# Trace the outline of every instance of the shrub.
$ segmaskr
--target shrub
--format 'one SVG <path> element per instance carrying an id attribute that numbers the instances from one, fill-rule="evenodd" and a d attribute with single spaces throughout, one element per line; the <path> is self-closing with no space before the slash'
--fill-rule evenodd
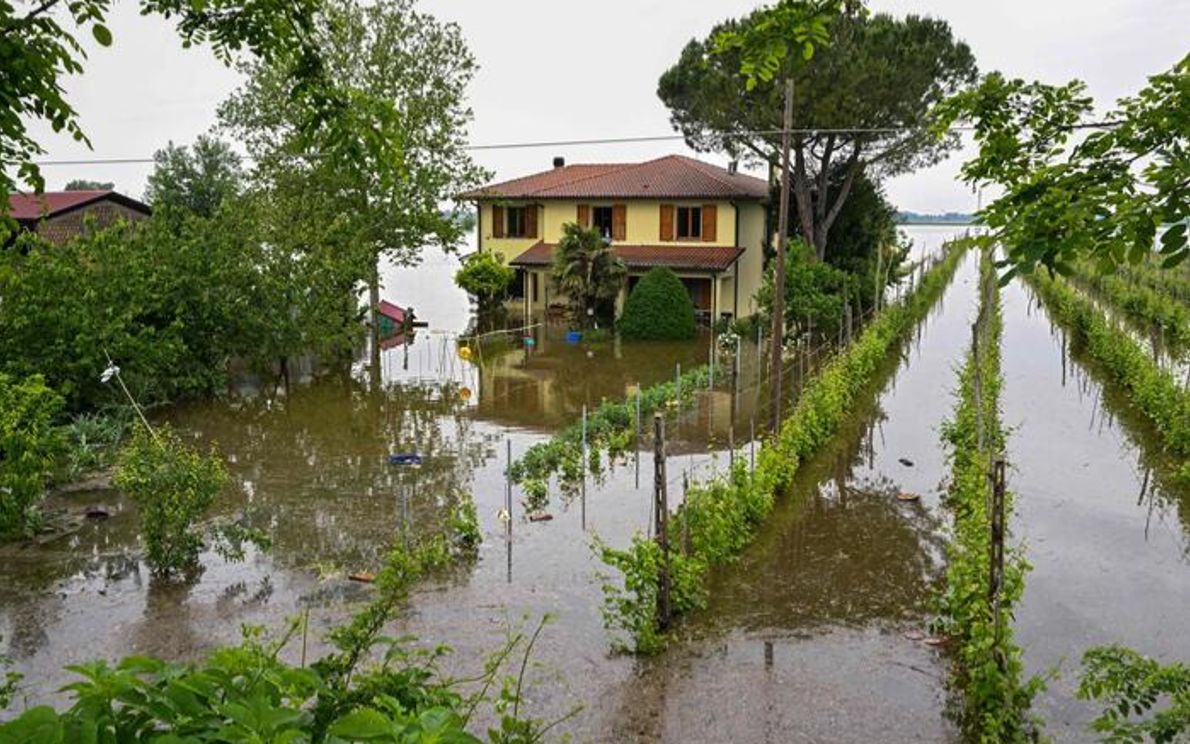
<path id="1" fill-rule="evenodd" d="M 509 289 L 516 276 L 515 271 L 503 263 L 502 258 L 488 251 L 479 251 L 468 257 L 461 268 L 455 273 L 455 282 L 462 289 L 477 299 L 480 312 L 488 312 L 501 303 L 508 295 Z"/>
<path id="2" fill-rule="evenodd" d="M 694 308 L 688 292 L 678 277 L 668 268 L 654 267 L 634 287 L 625 305 L 620 321 L 620 331 L 624 338 L 639 340 L 683 340 L 693 338 L 696 332 Z"/>
<path id="3" fill-rule="evenodd" d="M 53 468 L 55 457 L 62 445 L 61 434 L 52 421 L 63 406 L 62 398 L 47 386 L 42 378 L 37 375 L 18 380 L 0 372 L 0 538 L 31 534 L 40 523 L 37 507 Z"/>
<path id="4" fill-rule="evenodd" d="M 202 533 L 193 525 L 202 516 L 228 480 L 228 473 L 214 450 L 205 456 L 183 443 L 169 426 L 154 431 L 139 425 L 120 455 L 115 484 L 134 500 L 140 512 L 148 562 L 154 574 L 165 577 L 192 574 L 199 568 L 198 557 L 205 544 Z"/>
<path id="5" fill-rule="evenodd" d="M 1083 657 L 1083 674 L 1078 691 L 1078 698 L 1099 701 L 1105 705 L 1102 711 L 1091 727 L 1109 742 L 1137 742 L 1148 739 L 1157 742 L 1177 742 L 1190 730 L 1190 667 L 1183 663 L 1163 665 L 1132 650 L 1116 646 L 1106 646 L 1089 649 Z"/>
<path id="6" fill-rule="evenodd" d="M 844 307 L 848 304 L 854 290 L 854 278 L 846 272 L 813 258 L 811 249 L 802 241 L 793 241 L 788 248 L 784 300 L 786 326 L 790 334 L 799 329 L 806 331 L 811 323 L 815 331 L 828 335 L 836 333 L 844 319 Z M 771 318 L 773 295 L 773 270 L 771 265 L 756 298 L 767 316 Z"/>

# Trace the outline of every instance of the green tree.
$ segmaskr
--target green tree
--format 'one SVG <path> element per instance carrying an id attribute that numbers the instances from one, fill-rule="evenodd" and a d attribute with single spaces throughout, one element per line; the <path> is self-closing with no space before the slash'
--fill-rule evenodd
<path id="1" fill-rule="evenodd" d="M 1190 216 L 1190 54 L 1167 71 L 1151 77 L 1146 87 L 1101 116 L 1095 116 L 1094 103 L 1080 80 L 1057 86 L 1006 78 L 999 73 L 988 74 L 977 88 L 956 95 L 942 106 L 939 129 L 960 122 L 972 122 L 980 152 L 962 168 L 965 180 L 976 185 L 993 184 L 1004 192 L 978 213 L 991 232 L 990 237 L 1005 248 L 1011 269 L 1001 278 L 1005 282 L 1018 271 L 1028 273 L 1040 265 L 1066 275 L 1081 258 L 1094 261 L 1106 273 L 1126 262 L 1136 265 L 1158 252 L 1168 268 L 1190 257 L 1186 223 Z M 1157 236 L 1163 224 L 1172 226 L 1161 234 L 1158 248 Z"/>
<path id="2" fill-rule="evenodd" d="M 959 142 L 956 135 L 939 139 L 931 131 L 933 105 L 975 80 L 976 64 L 967 45 L 955 39 L 947 22 L 913 15 L 898 19 L 886 14 L 867 15 L 860 3 L 850 0 L 820 28 L 825 34 L 798 55 L 796 66 L 790 46 L 809 32 L 788 37 L 794 25 L 780 22 L 783 14 L 835 11 L 830 4 L 786 1 L 738 20 L 729 20 L 715 27 L 706 39 L 690 41 L 675 64 L 660 77 L 657 93 L 670 111 L 672 124 L 696 151 L 722 151 L 779 168 L 783 101 L 782 86 L 764 83 L 791 75 L 794 82 L 791 186 L 802 236 L 820 259 L 827 257 L 830 231 L 858 179 L 865 175 L 875 181 L 936 163 Z"/>
<path id="3" fill-rule="evenodd" d="M 655 267 L 645 274 L 633 288 L 624 307 L 618 328 L 625 339 L 680 340 L 693 338 L 696 333 L 695 308 L 688 292 L 682 282 L 669 268 Z"/>
<path id="4" fill-rule="evenodd" d="M 57 454 L 62 444 L 55 419 L 63 404 L 61 397 L 48 387 L 40 376 L 17 379 L 0 372 L 0 538 L 28 535 L 36 529 L 40 522 L 38 507 Z"/>
<path id="5" fill-rule="evenodd" d="M 110 46 L 114 38 L 105 23 L 112 0 L 42 0 L 35 2 L 0 2 L 0 55 L 6 73 L 0 79 L 0 100 L 4 100 L 4 115 L 0 117 L 0 161 L 7 166 L 0 171 L 0 215 L 7 211 L 8 197 L 21 180 L 40 193 L 45 183 L 35 159 L 45 152 L 28 129 L 37 120 L 85 144 L 91 145 L 77 113 L 65 96 L 62 81 L 67 76 L 82 73 L 86 54 L 76 34 L 89 32 L 101 46 Z M 346 96 L 325 73 L 317 44 L 309 33 L 321 6 L 320 0 L 264 0 L 256 3 L 239 0 L 139 0 L 142 14 L 158 15 L 173 21 L 184 46 L 209 44 L 218 58 L 228 64 L 243 53 L 270 63 L 283 65 L 291 71 L 287 95 L 302 112 L 301 129 L 308 133 L 338 129 L 342 121 L 355 115 Z M 335 148 L 338 155 L 349 158 L 352 153 Z"/>
<path id="6" fill-rule="evenodd" d="M 288 189 L 278 200 L 291 203 L 316 193 L 318 199 L 333 199 L 342 217 L 334 223 L 352 254 L 343 258 L 356 267 L 362 255 L 371 268 L 356 278 L 370 282 L 374 332 L 378 330 L 375 313 L 379 299 L 377 263 L 382 255 L 398 265 L 417 265 L 424 247 L 434 245 L 453 250 L 465 233 L 456 209 L 443 211 L 440 204 L 482 182 L 487 175 L 473 163 L 466 150 L 466 128 L 472 117 L 464 92 L 477 67 L 458 26 L 414 10 L 413 0 L 384 0 L 367 6 L 352 0 L 328 0 L 309 36 L 323 54 L 327 75 L 346 91 L 350 104 L 342 126 L 329 131 L 327 140 L 302 136 L 302 107 L 295 106 L 289 92 L 294 71 L 288 65 L 258 62 L 241 67 L 248 80 L 220 109 L 220 124 L 242 142 L 257 165 L 252 178 L 257 189 Z M 299 210 L 285 210 L 286 219 L 303 219 Z M 297 228 L 310 235 L 321 231 L 320 225 Z M 351 157 L 327 157 L 338 149 L 352 153 Z M 373 342 L 373 362 L 378 361 L 379 347 Z M 314 219 L 323 219 L 327 211 L 319 208 Z M 277 230 L 296 227 L 278 222 Z"/>
<path id="7" fill-rule="evenodd" d="M 228 143 L 207 135 L 200 135 L 192 147 L 175 146 L 172 142 L 154 154 L 154 171 L 148 176 L 145 198 L 154 208 L 184 209 L 203 217 L 212 217 L 223 203 L 238 196 L 243 186 L 244 177 L 240 158 Z"/>
<path id="8" fill-rule="evenodd" d="M 837 332 L 844 319 L 844 308 L 852 299 L 857 287 L 856 279 L 852 275 L 829 264 L 816 260 L 812 249 L 801 240 L 789 243 L 785 288 L 785 325 L 787 336 L 806 332 L 812 327 L 815 332 L 829 335 Z M 768 315 L 772 314 L 774 273 L 771 267 L 767 270 L 757 298 L 761 308 Z"/>
<path id="9" fill-rule="evenodd" d="M 580 328 L 590 328 L 593 322 L 613 320 L 615 300 L 622 288 L 627 274 L 625 266 L 596 228 L 585 228 L 574 222 L 563 226 L 563 234 L 557 246 L 550 272 L 556 292 L 566 297 L 571 324 Z"/>
<path id="10" fill-rule="evenodd" d="M 477 299 L 480 315 L 491 313 L 508 297 L 510 286 L 516 276 L 516 271 L 505 265 L 501 257 L 495 255 L 488 251 L 481 251 L 470 255 L 455 275 L 455 281 L 458 286 Z"/>
<path id="11" fill-rule="evenodd" d="M 71 191 L 98 190 L 113 190 L 116 185 L 112 182 L 105 182 L 83 179 L 72 179 L 65 184 L 64 191 Z"/>

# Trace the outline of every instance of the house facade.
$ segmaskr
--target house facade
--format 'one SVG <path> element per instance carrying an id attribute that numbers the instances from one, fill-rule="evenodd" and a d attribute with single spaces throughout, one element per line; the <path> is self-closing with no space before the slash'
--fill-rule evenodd
<path id="1" fill-rule="evenodd" d="M 96 226 L 105 227 L 120 219 L 132 222 L 147 218 L 152 212 L 146 204 L 111 190 L 79 190 L 30 194 L 18 193 L 10 195 L 8 215 L 17 222 L 21 229 L 35 232 L 50 243 L 61 244 L 84 233 L 87 217 L 93 219 Z"/>
<path id="2" fill-rule="evenodd" d="M 702 320 L 743 317 L 757 312 L 755 297 L 762 281 L 769 186 L 764 180 L 682 156 L 668 156 L 640 163 L 567 165 L 557 158 L 551 170 L 487 186 L 463 196 L 477 203 L 479 248 L 499 255 L 518 272 L 522 295 L 518 298 L 527 314 L 538 315 L 564 303 L 552 289 L 548 271 L 565 223 L 576 223 L 600 230 L 629 270 L 629 279 L 618 303 L 619 308 L 637 279 L 655 266 L 669 267 L 682 279 Z"/>

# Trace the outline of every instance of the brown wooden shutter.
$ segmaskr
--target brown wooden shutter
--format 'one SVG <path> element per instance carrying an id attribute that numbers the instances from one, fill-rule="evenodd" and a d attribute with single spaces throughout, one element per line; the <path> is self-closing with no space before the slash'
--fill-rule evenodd
<path id="1" fill-rule="evenodd" d="M 537 213 L 538 209 L 536 205 L 529 205 L 524 208 L 524 238 L 537 239 Z"/>
<path id="2" fill-rule="evenodd" d="M 714 204 L 707 204 L 702 206 L 701 214 L 702 232 L 702 241 L 707 242 L 712 242 L 716 241 L 717 225 L 717 206 Z"/>
<path id="3" fill-rule="evenodd" d="M 627 219 L 626 210 L 626 205 L 622 204 L 615 204 L 612 208 L 612 239 L 615 241 L 622 241 L 626 240 L 626 223 Z"/>
<path id="4" fill-rule="evenodd" d="M 675 209 L 673 204 L 662 204 L 660 207 L 660 240 L 665 241 L 673 241 L 675 237 L 674 223 Z"/>
<path id="5" fill-rule="evenodd" d="M 505 234 L 505 219 L 504 208 L 501 206 L 493 205 L 492 210 L 492 236 L 495 238 L 503 238 Z"/>
<path id="6" fill-rule="evenodd" d="M 580 226 L 586 228 L 591 226 L 591 206 L 588 204 L 577 204 L 577 222 Z"/>

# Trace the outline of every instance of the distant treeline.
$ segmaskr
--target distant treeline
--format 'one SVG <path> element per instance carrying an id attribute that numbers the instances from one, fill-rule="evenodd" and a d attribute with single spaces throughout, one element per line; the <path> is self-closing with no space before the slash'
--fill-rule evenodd
<path id="1" fill-rule="evenodd" d="M 896 217 L 897 224 L 973 224 L 975 220 L 974 215 L 967 213 L 949 212 L 937 214 L 926 214 L 909 211 L 898 211 Z"/>

